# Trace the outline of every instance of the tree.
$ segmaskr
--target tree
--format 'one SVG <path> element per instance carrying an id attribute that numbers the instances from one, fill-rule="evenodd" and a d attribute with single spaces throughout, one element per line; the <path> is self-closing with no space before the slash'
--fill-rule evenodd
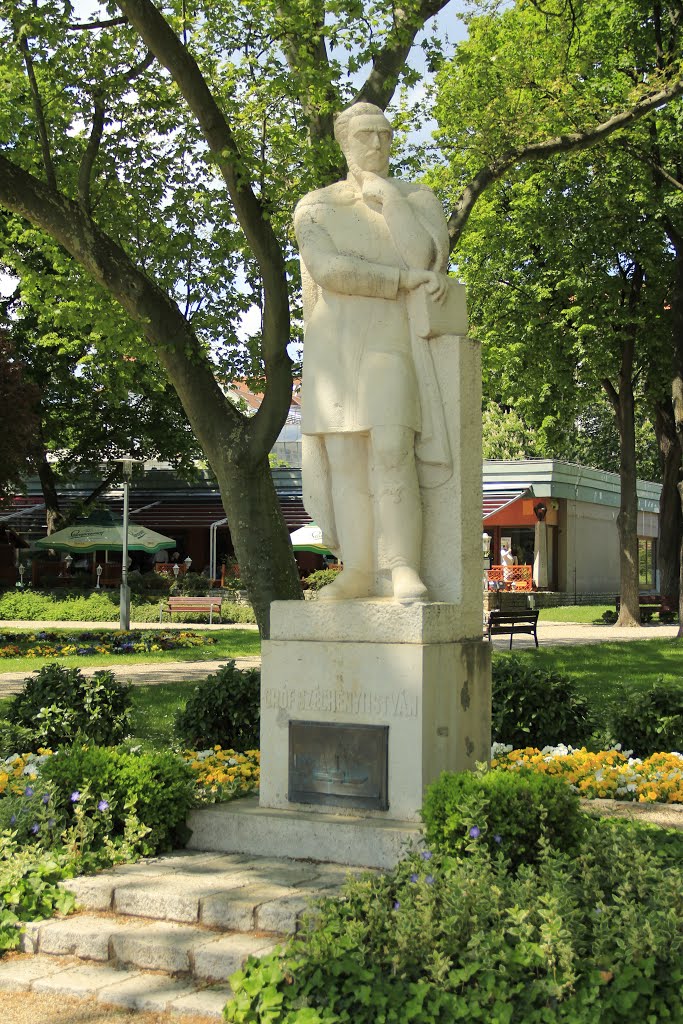
<path id="1" fill-rule="evenodd" d="M 511 354 L 527 368 L 526 394 L 519 412 L 527 416 L 529 401 L 553 404 L 570 423 L 580 415 L 574 384 L 583 379 L 578 398 L 594 395 L 598 381 L 613 408 L 620 437 L 621 508 L 618 520 L 621 552 L 622 624 L 639 624 L 638 595 L 634 394 L 661 385 L 669 329 L 663 318 L 671 259 L 656 217 L 656 199 L 640 168 L 624 156 L 625 139 L 647 135 L 662 113 L 654 108 L 627 136 L 614 134 L 620 116 L 609 118 L 587 135 L 580 127 L 607 102 L 626 101 L 644 83 L 662 82 L 666 91 L 674 86 L 681 53 L 679 3 L 644 5 L 626 0 L 619 4 L 518 3 L 501 14 L 473 20 L 468 41 L 441 75 L 438 111 L 441 136 L 448 143 L 449 167 L 434 176 L 457 202 L 451 220 L 454 236 L 465 230 L 472 207 L 484 188 L 498 184 L 493 214 L 478 207 L 475 234 L 488 232 L 488 254 L 499 272 L 483 273 L 489 287 L 496 276 L 495 303 L 524 313 L 507 330 Z M 513 253 L 490 228 L 518 218 Z M 605 145 L 581 158 L 580 153 L 600 134 Z M 462 260 L 477 246 L 464 234 Z M 637 355 L 637 335 L 648 340 L 648 352 Z M 491 309 L 491 319 L 499 325 L 505 313 Z M 558 132 L 553 140 L 536 142 L 540 134 Z M 546 434 L 552 427 L 552 414 L 542 419 Z M 476 287 L 477 272 L 470 269 L 469 280 Z M 641 223 L 646 213 L 655 214 L 651 223 Z"/>
<path id="2" fill-rule="evenodd" d="M 271 599 L 301 596 L 289 540 L 277 503 L 266 457 L 288 412 L 291 390 L 289 286 L 298 294 L 289 225 L 293 199 L 339 174 L 340 156 L 332 141 L 332 113 L 355 98 L 388 106 L 420 28 L 445 5 L 445 0 L 409 0 L 399 8 L 388 2 L 326 4 L 321 0 L 167 3 L 163 12 L 149 0 L 119 0 L 120 18 L 104 12 L 88 24 L 75 23 L 69 4 L 1 1 L 5 102 L 0 111 L 0 203 L 19 219 L 54 240 L 137 324 L 174 387 L 218 481 L 238 557 L 263 635 L 267 635 Z M 454 245 L 479 194 L 523 159 L 596 143 L 682 93 L 683 82 L 663 73 L 644 79 L 625 99 L 621 94 L 589 109 L 573 137 L 535 143 L 524 132 L 492 159 L 485 147 L 471 154 L 477 165 L 449 220 Z M 234 349 L 234 325 L 245 302 L 243 284 L 262 311 L 262 328 L 247 352 L 266 383 L 259 413 L 247 420 L 227 402 L 216 380 L 216 349 Z M 351 90 L 348 74 L 367 66 L 370 72 L 359 90 Z M 427 40 L 432 60 L 439 55 Z M 33 133 L 35 146 L 22 141 Z"/>

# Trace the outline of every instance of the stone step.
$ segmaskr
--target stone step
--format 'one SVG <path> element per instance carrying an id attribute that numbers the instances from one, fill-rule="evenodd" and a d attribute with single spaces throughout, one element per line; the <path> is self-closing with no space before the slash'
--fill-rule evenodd
<path id="1" fill-rule="evenodd" d="M 133 919 L 110 914 L 79 913 L 69 917 L 29 923 L 22 937 L 22 951 L 42 956 L 70 956 L 115 967 L 120 965 L 145 971 L 160 971 L 173 975 L 182 975 L 203 983 L 226 982 L 229 975 L 240 968 L 249 955 L 262 955 L 272 950 L 283 937 L 269 933 L 217 932 L 194 925 L 140 918 Z"/>
<path id="2" fill-rule="evenodd" d="M 274 858 L 183 851 L 132 865 L 121 865 L 109 871 L 64 881 L 63 885 L 73 891 L 81 908 L 97 912 L 110 911 L 120 915 L 195 924 L 226 931 L 293 933 L 313 898 L 336 893 L 348 874 L 348 869 L 337 865 L 308 863 Z"/>
<path id="3" fill-rule="evenodd" d="M 176 978 L 160 973 L 151 973 L 108 964 L 78 961 L 73 958 L 44 955 L 10 955 L 0 960 L 0 990 L 27 992 L 95 999 L 100 1004 L 126 1008 L 131 1010 L 165 1012 L 204 1017 L 209 1021 L 221 1019 L 223 1006 L 233 997 L 227 982 L 217 985 L 202 984 L 188 978 Z"/>

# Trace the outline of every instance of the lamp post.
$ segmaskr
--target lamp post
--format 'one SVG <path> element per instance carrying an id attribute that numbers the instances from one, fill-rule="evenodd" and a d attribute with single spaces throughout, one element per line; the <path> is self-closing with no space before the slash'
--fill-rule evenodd
<path id="1" fill-rule="evenodd" d="M 186 572 L 189 572 L 192 562 L 191 556 L 187 556 L 184 560 L 184 564 L 185 566 Z"/>
<path id="2" fill-rule="evenodd" d="M 70 574 L 70 571 L 73 560 L 72 556 L 69 554 L 67 554 L 64 559 L 67 574 Z"/>
<path id="3" fill-rule="evenodd" d="M 122 550 L 122 564 L 120 594 L 120 630 L 130 631 L 130 589 L 128 585 L 128 536 L 129 514 L 129 489 L 134 459 L 126 458 L 116 461 L 121 461 L 123 470 L 123 527 Z"/>
<path id="4" fill-rule="evenodd" d="M 177 563 L 173 565 L 172 571 L 175 578 L 177 580 L 180 571 L 180 567 Z"/>
<path id="5" fill-rule="evenodd" d="M 18 570 L 20 578 L 20 583 L 19 585 L 22 590 L 23 588 L 23 581 L 25 570 L 25 566 L 21 562 L 18 567 Z"/>
<path id="6" fill-rule="evenodd" d="M 100 583 L 100 579 L 103 571 L 102 566 L 98 564 L 96 568 L 96 572 L 97 580 L 95 589 L 101 589 Z"/>

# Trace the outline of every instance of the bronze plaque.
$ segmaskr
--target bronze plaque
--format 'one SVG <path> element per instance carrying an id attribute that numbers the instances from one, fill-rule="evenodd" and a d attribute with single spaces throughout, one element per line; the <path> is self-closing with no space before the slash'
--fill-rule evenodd
<path id="1" fill-rule="evenodd" d="M 388 726 L 340 724 L 289 720 L 289 784 L 288 799 L 293 802 L 323 804 L 381 810 L 388 810 Z"/>

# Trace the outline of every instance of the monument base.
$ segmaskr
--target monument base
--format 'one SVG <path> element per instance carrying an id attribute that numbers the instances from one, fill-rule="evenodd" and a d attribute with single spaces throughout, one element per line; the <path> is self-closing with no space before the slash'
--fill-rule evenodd
<path id="1" fill-rule="evenodd" d="M 311 860 L 358 867 L 390 869 L 411 849 L 421 846 L 421 830 L 418 824 L 385 819 L 380 822 L 363 815 L 314 813 L 308 808 L 295 811 L 259 807 L 257 798 L 251 797 L 228 803 L 191 811 L 188 820 L 192 835 L 187 845 L 188 849 L 260 856 Z"/>
<path id="2" fill-rule="evenodd" d="M 468 770 L 490 756 L 490 647 L 479 638 L 458 636 L 459 606 L 443 603 L 401 605 L 391 600 L 329 602 L 274 602 L 271 608 L 271 639 L 263 644 L 262 659 L 260 808 L 296 811 L 306 815 L 363 816 L 374 821 L 417 822 L 425 788 L 444 771 Z"/>

